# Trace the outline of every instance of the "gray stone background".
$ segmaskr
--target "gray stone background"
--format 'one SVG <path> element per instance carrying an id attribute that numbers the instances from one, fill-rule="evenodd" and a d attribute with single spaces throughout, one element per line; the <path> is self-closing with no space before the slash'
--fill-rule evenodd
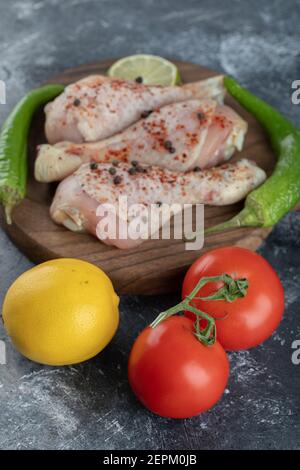
<path id="1" fill-rule="evenodd" d="M 0 366 L 0 449 L 215 449 L 282 448 L 295 449 L 300 447 L 300 408 L 299 403 L 300 367 L 292 364 L 292 342 L 300 337 L 299 309 L 300 249 L 300 213 L 292 213 L 279 223 L 260 250 L 279 273 L 286 291 L 286 311 L 284 320 L 275 334 L 263 345 L 253 350 L 230 354 L 231 377 L 224 396 L 215 408 L 195 419 L 175 421 L 159 418 L 146 411 L 132 395 L 127 384 L 126 369 L 128 353 L 135 336 L 159 311 L 175 302 L 176 296 L 146 298 L 130 296 L 121 298 L 121 328 L 112 342 L 101 355 L 86 363 L 72 367 L 60 368 L 42 367 L 23 358 L 12 348 L 1 325 L 0 338 L 6 340 L 7 364 Z M 300 78 L 300 1 L 276 0 L 223 1 L 219 0 L 142 0 L 54 0 L 44 1 L 22 0 L 0 1 L 0 78 L 7 84 L 7 105 L 0 105 L 0 122 L 26 91 L 66 68 L 101 59 L 143 52 L 192 61 L 235 76 L 245 85 L 277 107 L 300 126 L 300 106 L 291 104 L 291 81 Z M 0 231 L 0 291 L 1 301 L 10 283 L 31 264 L 8 239 L 4 233 Z"/>

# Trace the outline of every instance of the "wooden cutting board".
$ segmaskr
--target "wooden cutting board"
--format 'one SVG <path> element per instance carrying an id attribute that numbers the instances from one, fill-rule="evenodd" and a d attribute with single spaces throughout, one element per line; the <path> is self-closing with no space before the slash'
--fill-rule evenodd
<path id="1" fill-rule="evenodd" d="M 237 229 L 205 237 L 204 249 L 197 251 L 186 251 L 184 242 L 180 240 L 150 240 L 143 243 L 139 248 L 126 251 L 104 245 L 90 235 L 73 233 L 53 223 L 49 216 L 49 206 L 57 186 L 53 184 L 42 184 L 35 181 L 33 175 L 33 165 L 36 154 L 36 145 L 45 142 L 44 128 L 44 116 L 42 108 L 36 114 L 32 123 L 29 138 L 29 177 L 27 198 L 13 211 L 13 225 L 7 225 L 1 215 L 2 225 L 16 245 L 32 260 L 37 263 L 59 257 L 77 257 L 93 263 L 102 268 L 110 277 L 118 293 L 149 294 L 166 293 L 180 288 L 180 283 L 184 274 L 191 263 L 207 250 L 226 245 L 237 245 L 247 247 L 253 250 L 257 249 L 271 230 L 254 228 Z M 236 160 L 248 156 L 255 161 L 270 174 L 275 163 L 275 159 L 267 139 L 258 123 L 233 100 L 230 96 L 227 101 L 249 124 L 244 150 L 232 159 Z M 48 82 L 68 84 L 90 74 L 104 74 L 114 60 L 108 60 L 67 70 L 57 76 L 51 78 Z M 208 227 L 229 219 L 241 209 L 242 203 L 224 207 L 205 207 L 205 225 Z M 216 73 L 201 66 L 185 62 L 175 61 L 179 69 L 184 82 L 191 82 L 216 75 Z"/>

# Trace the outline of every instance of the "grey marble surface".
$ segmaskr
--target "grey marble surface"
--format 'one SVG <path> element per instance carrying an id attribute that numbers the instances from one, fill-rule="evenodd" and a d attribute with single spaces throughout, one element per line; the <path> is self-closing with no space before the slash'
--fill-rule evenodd
<path id="1" fill-rule="evenodd" d="M 163 308 L 169 306 L 177 299 L 174 295 L 157 298 L 123 297 L 121 303 L 121 324 L 117 335 L 103 353 L 89 362 L 73 367 L 59 368 L 43 367 L 29 362 L 15 351 L 0 325 L 0 339 L 6 342 L 7 365 L 0 365 L 0 448 L 11 449 L 213 449 L 284 448 L 295 449 L 300 447 L 300 366 L 292 365 L 292 341 L 300 338 L 299 312 L 300 308 L 299 284 L 300 278 L 300 213 L 288 216 L 278 225 L 260 250 L 278 272 L 284 284 L 286 295 L 286 310 L 284 320 L 275 334 L 262 346 L 250 351 L 230 354 L 231 377 L 224 396 L 214 409 L 196 418 L 177 421 L 162 419 L 151 414 L 141 407 L 129 390 L 126 374 L 128 352 L 137 333 Z M 300 126 L 300 106 L 291 104 L 291 81 L 300 78 L 300 1 L 277 0 L 269 1 L 173 0 L 90 0 L 40 0 L 0 0 L 0 78 L 7 83 L 7 105 L 0 105 L 0 121 L 4 118 L 23 93 L 65 68 L 96 60 L 142 52 L 189 60 L 233 75 L 244 84 L 277 107 Z M 8 239 L 4 233 L 0 231 L 0 293 L 1 301 L 10 283 L 31 264 Z"/>

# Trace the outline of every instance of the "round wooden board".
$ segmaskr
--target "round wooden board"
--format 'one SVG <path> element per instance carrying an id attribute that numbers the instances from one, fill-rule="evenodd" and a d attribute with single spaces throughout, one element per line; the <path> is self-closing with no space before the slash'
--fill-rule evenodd
<path id="1" fill-rule="evenodd" d="M 150 240 L 145 242 L 137 249 L 124 251 L 105 245 L 90 235 L 74 233 L 54 224 L 49 216 L 49 206 L 55 191 L 55 185 L 37 183 L 33 177 L 33 164 L 36 153 L 36 145 L 45 142 L 43 109 L 36 113 L 32 123 L 29 138 L 29 176 L 27 197 L 13 212 L 13 224 L 8 226 L 1 215 L 2 224 L 12 240 L 32 261 L 39 262 L 60 257 L 77 257 L 93 263 L 102 268 L 110 277 L 118 293 L 147 294 L 165 293 L 178 289 L 182 278 L 190 264 L 202 253 L 213 248 L 228 245 L 239 245 L 255 250 L 269 233 L 270 229 L 237 229 L 205 237 L 204 249 L 197 251 L 186 251 L 184 242 L 180 240 Z M 276 161 L 263 131 L 256 121 L 237 104 L 230 96 L 227 102 L 245 118 L 249 125 L 244 150 L 232 160 L 248 157 L 254 160 L 270 174 Z M 68 84 L 90 74 L 104 74 L 114 60 L 109 60 L 66 70 L 61 74 L 51 78 L 48 82 Z M 241 209 L 242 203 L 230 206 L 205 208 L 205 225 L 208 227 L 229 219 Z M 175 61 L 179 68 L 184 82 L 191 82 L 216 75 L 216 73 L 201 66 L 185 62 Z"/>

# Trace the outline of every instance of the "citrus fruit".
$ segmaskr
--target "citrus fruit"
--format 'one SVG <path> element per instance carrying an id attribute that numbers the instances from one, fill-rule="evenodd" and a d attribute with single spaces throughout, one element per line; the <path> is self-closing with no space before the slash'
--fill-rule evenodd
<path id="1" fill-rule="evenodd" d="M 5 327 L 15 346 L 24 356 L 39 363 L 51 365 L 64 365 L 82 362 L 98 354 L 111 340 L 117 328 L 119 320 L 118 304 L 119 300 L 107 275 L 100 269 L 94 265 L 81 260 L 65 258 L 52 260 L 33 267 L 17 278 L 7 291 L 4 301 L 2 314 Z"/>
<path id="2" fill-rule="evenodd" d="M 180 75 L 176 66 L 169 61 L 159 56 L 142 54 L 134 55 L 123 58 L 114 63 L 108 70 L 108 75 L 113 78 L 119 78 L 129 80 L 135 80 L 148 85 L 156 85 L 169 86 L 178 84 L 180 81 Z"/>

